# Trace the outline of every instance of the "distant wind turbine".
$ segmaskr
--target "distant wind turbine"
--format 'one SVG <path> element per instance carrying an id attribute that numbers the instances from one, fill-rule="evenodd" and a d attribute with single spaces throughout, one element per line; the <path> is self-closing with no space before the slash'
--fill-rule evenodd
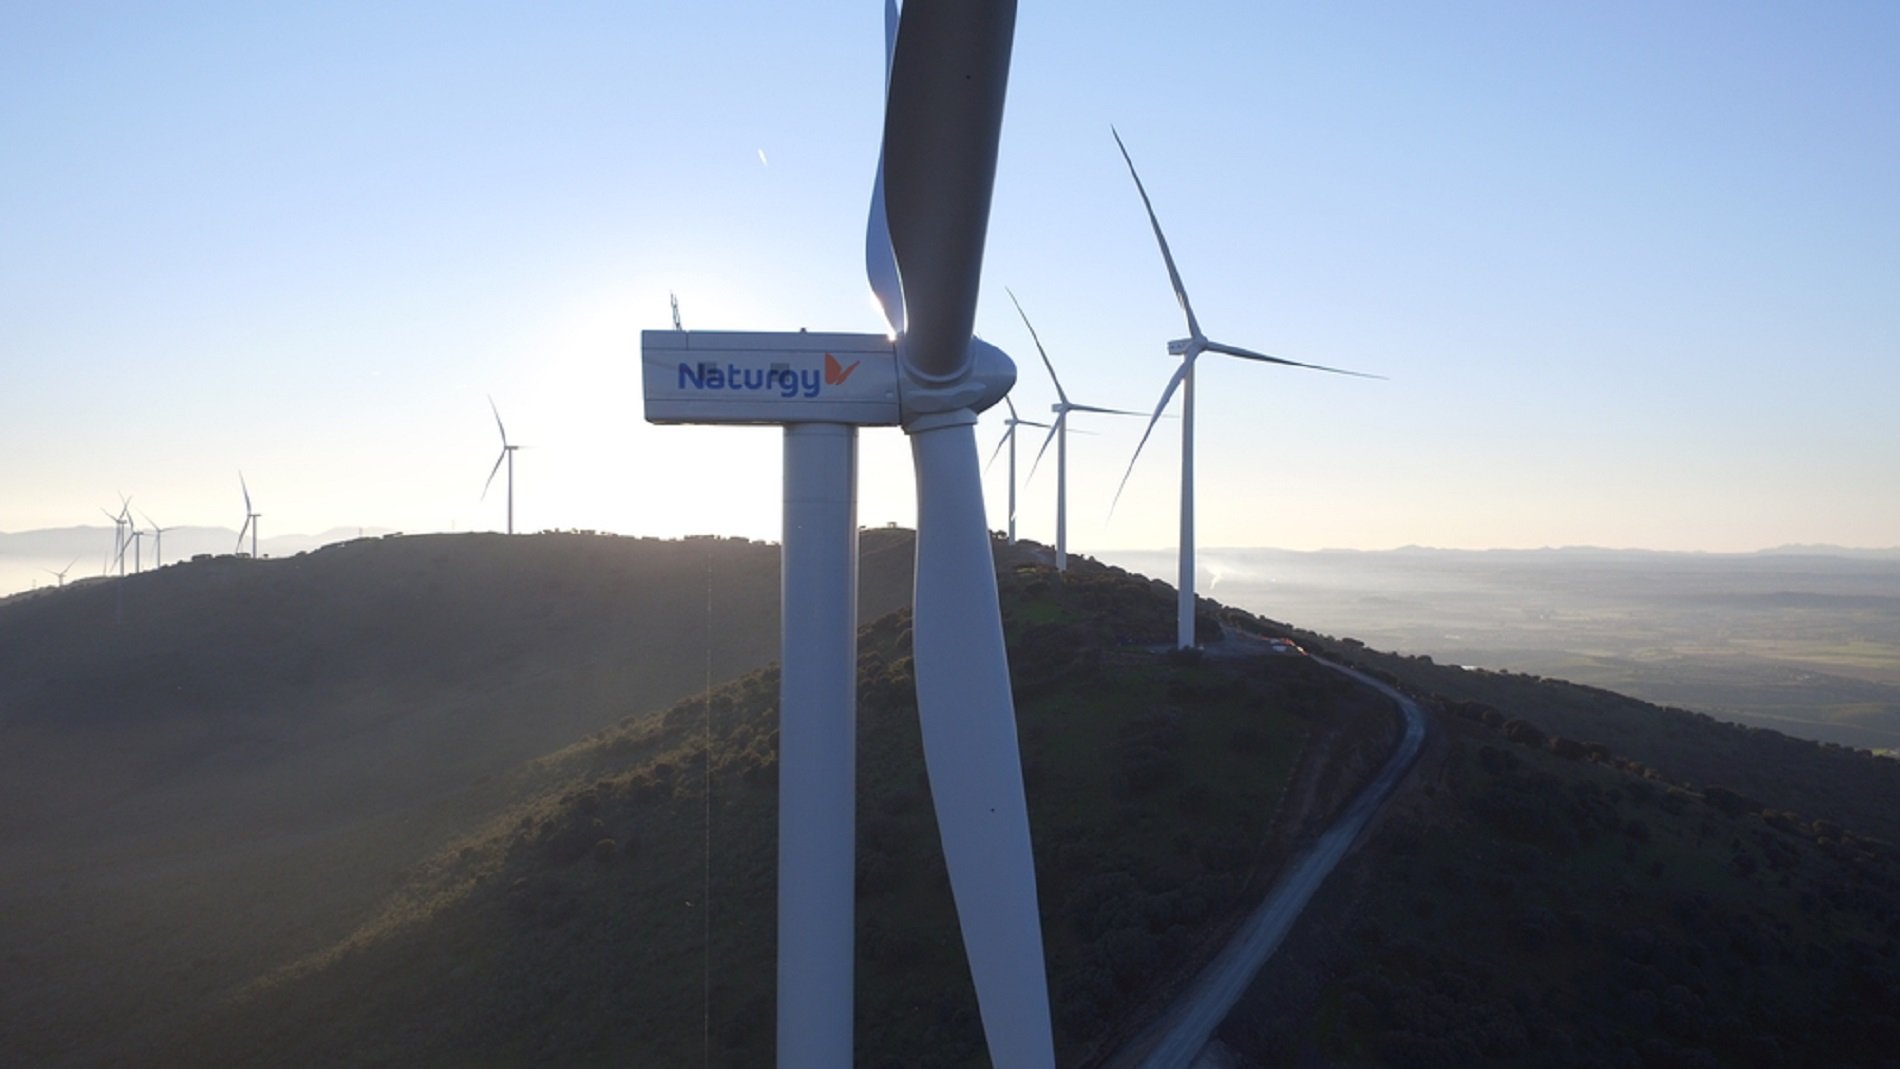
<path id="1" fill-rule="evenodd" d="M 1004 419 L 1005 431 L 999 442 L 997 449 L 988 462 L 992 464 L 1007 445 L 1009 453 L 1008 478 L 1008 522 L 1007 535 L 1009 544 L 1014 545 L 1017 540 L 1017 474 L 1016 435 L 1018 426 L 1029 426 L 1046 429 L 1049 424 L 1020 419 L 1011 401 L 1005 395 L 1004 400 L 1010 414 Z"/>
<path id="2" fill-rule="evenodd" d="M 1070 411 L 1137 416 L 1142 413 L 1077 404 L 1070 401 L 1034 328 L 1012 291 L 1006 291 L 1028 330 L 1057 391 L 1059 400 L 1052 407 L 1055 421 L 1032 463 L 1031 477 L 1052 440 L 1057 444 L 1057 489 L 1056 560 L 1058 572 L 1066 572 L 1066 450 L 1067 422 Z"/>
<path id="3" fill-rule="evenodd" d="M 106 570 L 108 575 L 113 567 L 117 567 L 123 576 L 123 558 L 127 542 L 126 528 L 132 523 L 129 513 L 129 498 L 121 494 L 122 508 L 117 514 L 101 508 L 102 513 L 113 521 L 115 533 L 114 549 Z"/>
<path id="4" fill-rule="evenodd" d="M 261 514 L 255 512 L 245 479 L 240 471 L 240 481 L 246 513 L 244 524 L 238 535 L 235 552 L 242 549 L 246 531 L 251 535 L 251 558 L 256 559 L 258 555 L 258 525 L 256 521 L 261 518 Z"/>
<path id="5" fill-rule="evenodd" d="M 155 540 L 155 568 L 162 568 L 162 533 L 176 528 L 161 527 L 145 512 L 141 509 L 141 515 L 152 525 L 151 532 Z"/>
<path id="6" fill-rule="evenodd" d="M 64 581 L 67 574 L 76 564 L 79 558 L 77 555 L 65 569 L 57 570 L 42 568 L 41 570 L 57 576 L 58 586 L 63 587 Z"/>
<path id="7" fill-rule="evenodd" d="M 140 552 L 141 540 L 145 532 L 133 526 L 129 533 L 130 544 L 132 548 L 134 557 L 134 574 L 138 574 L 142 569 L 142 562 Z"/>
<path id="8" fill-rule="evenodd" d="M 1177 645 L 1182 648 L 1194 647 L 1194 624 L 1193 401 L 1194 362 L 1202 352 L 1209 351 L 1251 360 L 1365 378 L 1383 377 L 1284 359 L 1211 340 L 1205 336 L 1195 315 L 1150 200 L 1119 133 L 1111 128 L 1143 203 L 1165 263 L 1175 295 L 1187 321 L 1189 337 L 1168 342 L 1168 353 L 1182 357 L 1181 367 L 1170 378 L 1115 494 L 1117 502 L 1142 449 L 1178 387 L 1182 395 L 1182 462 L 1177 635 Z"/>
<path id="9" fill-rule="evenodd" d="M 513 485 L 513 463 L 514 453 L 520 446 L 509 442 L 499 413 L 490 395 L 489 400 L 500 435 L 502 446 L 495 466 L 491 471 L 482 493 L 483 501 L 495 477 L 505 463 L 508 471 L 507 486 L 507 533 L 513 535 L 514 492 Z"/>

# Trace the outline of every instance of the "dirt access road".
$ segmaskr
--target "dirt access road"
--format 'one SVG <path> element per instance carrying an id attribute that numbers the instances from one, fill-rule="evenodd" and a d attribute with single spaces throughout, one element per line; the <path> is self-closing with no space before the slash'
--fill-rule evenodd
<path id="1" fill-rule="evenodd" d="M 1347 853 L 1419 755 L 1426 736 L 1427 718 L 1414 702 L 1392 688 L 1353 669 L 1317 658 L 1312 660 L 1394 700 L 1404 719 L 1404 732 L 1392 755 L 1328 829 L 1292 861 L 1257 910 L 1239 927 L 1230 943 L 1191 981 L 1175 1004 L 1107 1063 L 1110 1069 L 1218 1069 L 1227 1064 L 1210 1045 L 1214 1032 L 1289 931 L 1315 892 Z M 1210 656 L 1301 655 L 1272 652 L 1267 640 L 1229 632 L 1229 638 L 1208 651 Z"/>

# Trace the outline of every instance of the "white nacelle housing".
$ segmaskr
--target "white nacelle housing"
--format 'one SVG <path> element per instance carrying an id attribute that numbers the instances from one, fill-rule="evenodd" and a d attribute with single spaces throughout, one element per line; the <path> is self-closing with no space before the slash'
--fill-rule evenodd
<path id="1" fill-rule="evenodd" d="M 894 341 L 881 334 L 695 331 L 643 331 L 642 336 L 645 419 L 655 423 L 698 423 L 783 424 L 807 422 L 885 426 L 899 423 L 898 377 Z"/>

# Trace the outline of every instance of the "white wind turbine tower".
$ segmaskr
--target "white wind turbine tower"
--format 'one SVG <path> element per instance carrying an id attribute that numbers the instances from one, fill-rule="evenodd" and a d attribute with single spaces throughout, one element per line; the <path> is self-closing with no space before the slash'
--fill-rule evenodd
<path id="1" fill-rule="evenodd" d="M 918 505 L 913 644 L 924 753 L 946 861 L 991 1060 L 1001 1067 L 1050 1067 L 1053 1055 L 1032 853 L 974 423 L 1014 382 L 1013 366 L 1002 352 L 972 336 L 1015 17 L 1014 0 L 910 0 L 899 25 L 893 2 L 886 5 L 888 91 L 883 143 L 866 248 L 872 285 L 897 335 L 648 331 L 642 335 L 646 415 L 653 422 L 781 424 L 785 426 L 780 731 L 778 1065 L 824 1069 L 852 1064 L 857 536 L 855 498 L 857 426 L 901 425 L 912 441 Z"/>
<path id="2" fill-rule="evenodd" d="M 242 550 L 246 531 L 251 535 L 251 559 L 258 559 L 258 525 L 256 521 L 261 518 L 261 514 L 255 512 L 244 478 L 240 471 L 240 482 L 246 512 L 244 523 L 239 532 L 234 553 Z"/>
<path id="3" fill-rule="evenodd" d="M 141 509 L 141 515 L 152 525 L 150 533 L 155 537 L 155 568 L 162 568 L 162 534 L 175 528 L 160 527 L 148 514 Z"/>
<path id="4" fill-rule="evenodd" d="M 514 492 L 513 491 L 514 453 L 520 446 L 509 442 L 499 413 L 490 395 L 491 411 L 494 415 L 502 443 L 501 450 L 496 463 L 484 485 L 482 496 L 483 500 L 495 477 L 505 462 L 507 467 L 507 518 L 506 533 L 513 535 Z"/>
<path id="5" fill-rule="evenodd" d="M 1057 391 L 1059 400 L 1052 407 L 1055 421 L 1032 463 L 1031 477 L 1052 440 L 1057 445 L 1057 490 L 1056 565 L 1059 572 L 1066 572 L 1066 449 L 1067 421 L 1070 411 L 1135 416 L 1141 413 L 1077 404 L 1070 401 L 1034 328 L 1013 292 L 1009 292 L 1010 298 L 1028 330 Z"/>
<path id="6" fill-rule="evenodd" d="M 1193 404 L 1194 362 L 1202 352 L 1209 351 L 1256 361 L 1368 378 L 1382 377 L 1279 358 L 1211 340 L 1204 334 L 1193 311 L 1152 205 L 1118 132 L 1112 131 L 1141 197 L 1166 266 L 1174 293 L 1187 321 L 1189 337 L 1168 342 L 1168 351 L 1183 358 L 1181 365 L 1168 382 L 1117 491 L 1117 501 L 1142 448 L 1178 387 L 1182 395 L 1181 501 L 1178 593 L 1177 645 L 1182 648 L 1194 647 L 1194 611 L 1195 607 L 1193 471 Z"/>
<path id="7" fill-rule="evenodd" d="M 115 533 L 114 549 L 106 570 L 109 574 L 112 567 L 118 567 L 123 576 L 123 557 L 127 541 L 126 529 L 132 522 L 129 515 L 129 503 L 130 499 L 121 495 L 122 505 L 120 512 L 116 514 L 101 508 L 102 513 L 113 521 Z"/>
<path id="8" fill-rule="evenodd" d="M 1006 395 L 1004 399 L 1009 415 L 1004 419 L 1005 431 L 989 461 L 992 465 L 996 457 L 1007 446 L 1009 453 L 1008 478 L 1008 520 L 1007 535 L 1008 545 L 1016 544 L 1017 510 L 1017 475 L 1016 435 L 1018 426 L 1028 426 L 1048 429 L 1049 424 L 1020 419 L 1011 401 Z"/>

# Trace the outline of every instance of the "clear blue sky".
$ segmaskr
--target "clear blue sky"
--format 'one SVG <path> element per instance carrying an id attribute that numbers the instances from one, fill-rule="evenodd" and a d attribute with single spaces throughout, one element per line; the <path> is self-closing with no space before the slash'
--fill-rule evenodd
<path id="1" fill-rule="evenodd" d="M 1079 402 L 1147 409 L 1174 368 L 1164 343 L 1183 332 L 1144 215 L 1108 132 L 1114 122 L 1135 154 L 1209 335 L 1279 356 L 1389 375 L 1377 383 L 1206 357 L 1200 368 L 1201 544 L 1293 547 L 1605 545 L 1738 551 L 1790 542 L 1900 544 L 1900 7 L 1889 3 L 1043 4 L 1022 5 L 978 330 L 1019 359 L 1018 407 L 1043 412 L 1054 394 L 1002 289 L 1015 288 Z M 10 3 L 0 9 L 0 531 L 90 523 L 124 491 L 165 524 L 240 524 L 240 467 L 272 534 L 368 524 L 417 531 L 500 527 L 502 493 L 476 500 L 499 445 L 484 396 L 492 393 L 518 442 L 518 526 L 777 537 L 777 432 L 647 427 L 639 418 L 638 330 L 668 325 L 667 293 L 677 291 L 688 328 L 878 330 L 862 270 L 863 219 L 881 129 L 881 5 L 850 4 L 400 3 L 276 4 Z M 1106 513 L 1140 421 L 1076 420 L 1099 435 L 1071 439 L 1073 549 L 1173 547 L 1178 423 L 1159 428 L 1112 520 Z M 862 522 L 912 522 L 908 447 L 896 431 L 863 441 Z M 1052 471 L 1023 490 L 1022 533 L 1053 538 Z M 991 527 L 1002 527 L 1003 463 L 992 468 Z"/>

